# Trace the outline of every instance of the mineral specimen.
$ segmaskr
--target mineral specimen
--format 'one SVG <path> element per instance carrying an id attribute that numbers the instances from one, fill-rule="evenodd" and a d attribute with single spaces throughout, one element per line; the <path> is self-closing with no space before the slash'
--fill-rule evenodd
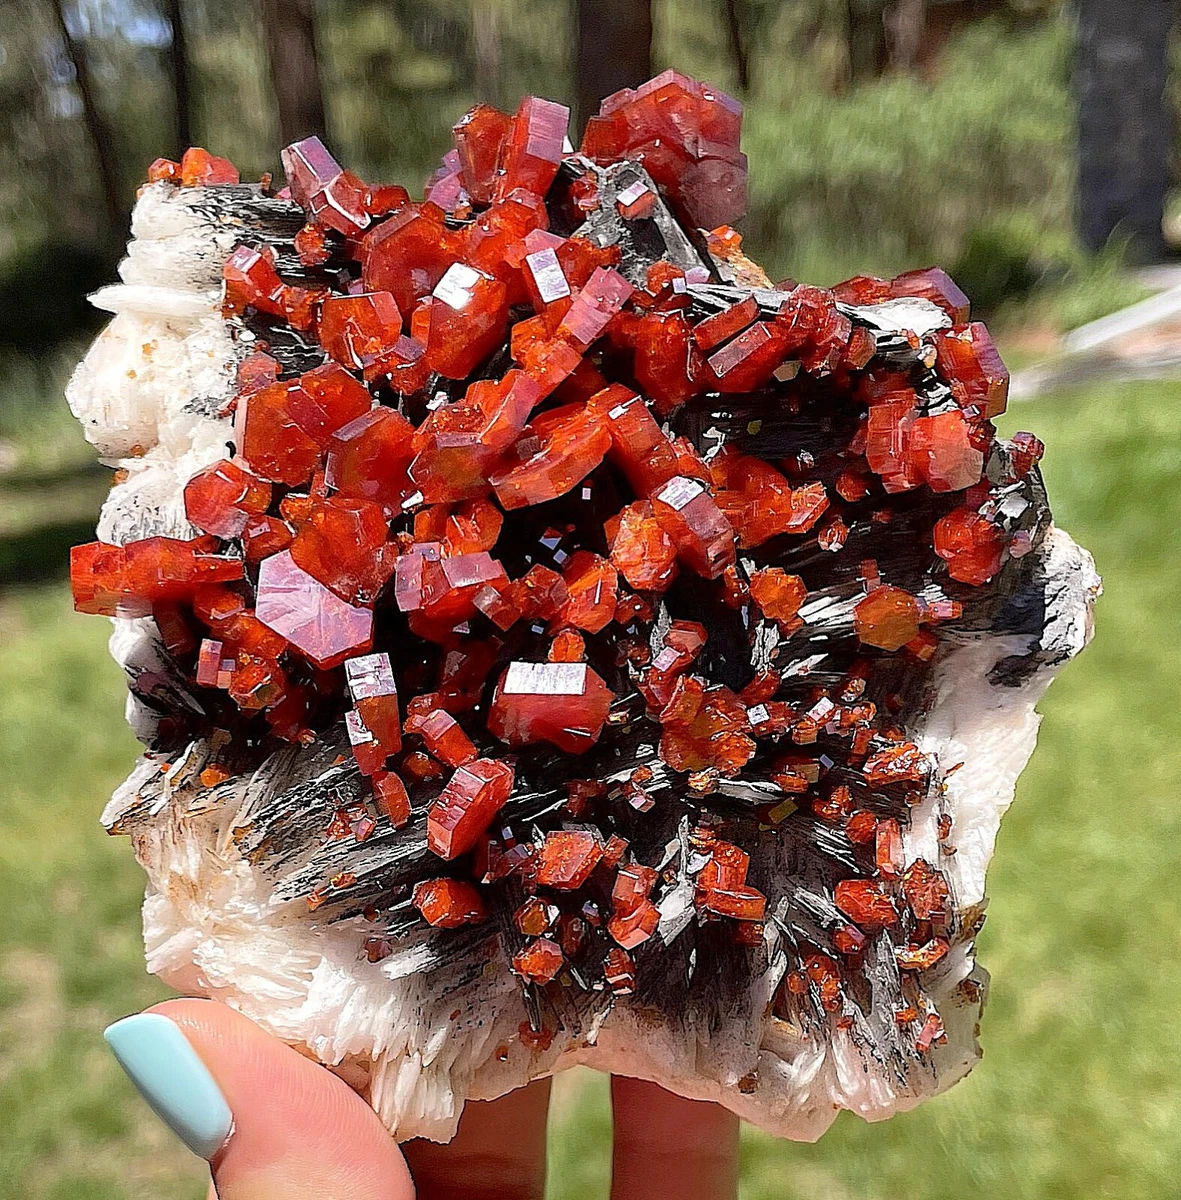
<path id="1" fill-rule="evenodd" d="M 564 106 L 528 97 L 512 116 L 477 104 L 419 202 L 401 187 L 365 184 L 313 137 L 283 150 L 286 189 L 240 183 L 234 166 L 201 150 L 151 166 L 121 284 L 97 297 L 116 316 L 74 375 L 69 399 L 103 458 L 121 469 L 94 541 L 71 556 L 76 607 L 111 617 L 145 757 L 103 817 L 111 831 L 130 834 L 151 881 L 144 917 L 149 968 L 181 986 L 224 996 L 277 1033 L 368 1079 L 367 1096 L 398 1136 L 450 1137 L 465 1097 L 491 1097 L 576 1061 L 653 1079 L 687 1096 L 716 1100 L 781 1135 L 816 1138 L 842 1106 L 876 1120 L 948 1086 L 972 1066 L 984 976 L 973 955 L 993 837 L 1037 731 L 1033 705 L 1058 667 L 1086 643 L 1097 582 L 1089 558 L 1052 524 L 1037 465 L 1045 448 L 1031 433 L 998 439 L 1008 379 L 993 342 L 950 277 L 934 268 L 820 288 L 768 281 L 731 225 L 745 205 L 740 106 L 712 87 L 669 72 L 607 99 L 572 152 Z"/>

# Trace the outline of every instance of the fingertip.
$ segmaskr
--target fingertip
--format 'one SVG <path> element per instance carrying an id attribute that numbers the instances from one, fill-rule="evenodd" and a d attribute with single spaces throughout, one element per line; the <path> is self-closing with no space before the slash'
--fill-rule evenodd
<path id="1" fill-rule="evenodd" d="M 116 1021 L 103 1032 L 104 1039 L 119 1063 L 149 1105 L 194 1153 L 208 1160 L 213 1158 L 225 1143 L 232 1129 L 232 1113 L 218 1084 L 179 1026 L 162 1013 L 148 1011 Z"/>
<path id="2" fill-rule="evenodd" d="M 408 1170 L 398 1147 L 367 1104 L 331 1072 L 291 1048 L 233 1009 L 212 1000 L 181 999 L 164 1002 L 147 1011 L 176 1025 L 218 1085 L 233 1116 L 233 1132 L 211 1159 L 219 1200 L 287 1200 L 315 1195 L 320 1200 L 412 1200 L 414 1193 Z"/>

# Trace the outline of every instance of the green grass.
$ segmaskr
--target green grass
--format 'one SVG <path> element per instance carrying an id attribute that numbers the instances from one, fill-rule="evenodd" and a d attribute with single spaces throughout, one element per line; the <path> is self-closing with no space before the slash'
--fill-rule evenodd
<path id="1" fill-rule="evenodd" d="M 1181 770 L 1172 695 L 1181 664 L 1176 597 L 1181 584 L 1181 537 L 1172 509 L 1181 481 L 1181 443 L 1174 428 L 1181 384 L 1105 387 L 1019 407 L 1003 421 L 1007 431 L 1031 427 L 1050 444 L 1045 471 L 1061 523 L 1093 550 L 1107 581 L 1094 644 L 1050 689 L 1040 746 L 1003 828 L 990 881 L 991 903 L 980 955 L 995 977 L 983 1028 L 985 1060 L 962 1085 L 913 1113 L 873 1127 L 846 1114 L 816 1147 L 781 1144 L 750 1130 L 743 1141 L 743 1199 L 990 1200 L 1175 1196 L 1181 1170 L 1178 1013 L 1181 971 L 1173 848 L 1181 835 L 1176 786 Z M 121 722 L 121 680 L 105 654 L 103 621 L 71 615 L 64 590 L 57 586 L 6 594 L 0 605 L 0 750 L 5 785 L 0 791 L 0 1061 L 0 1200 L 201 1196 L 200 1169 L 147 1116 L 98 1041 L 102 1024 L 162 994 L 143 972 L 138 933 L 139 876 L 125 841 L 107 841 L 95 821 L 106 793 L 125 772 L 135 749 Z M 552 1124 L 552 1197 L 573 1200 L 604 1195 L 609 1161 L 608 1109 L 602 1080 L 581 1074 L 562 1081 Z"/>

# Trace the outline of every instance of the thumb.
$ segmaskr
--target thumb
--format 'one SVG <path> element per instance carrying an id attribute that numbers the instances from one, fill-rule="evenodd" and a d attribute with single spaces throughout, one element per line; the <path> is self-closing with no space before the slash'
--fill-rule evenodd
<path id="1" fill-rule="evenodd" d="M 414 1200 L 414 1188 L 401 1151 L 366 1103 L 335 1075 L 304 1057 L 234 1010 L 216 1002 L 184 999 L 167 1002 L 112 1025 L 104 1035 L 117 1058 L 148 1103 L 193 1151 L 210 1161 L 219 1200 Z"/>

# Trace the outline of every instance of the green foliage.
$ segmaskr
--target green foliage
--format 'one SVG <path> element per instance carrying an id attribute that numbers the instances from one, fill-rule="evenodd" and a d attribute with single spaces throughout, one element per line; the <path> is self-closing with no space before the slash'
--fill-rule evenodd
<path id="1" fill-rule="evenodd" d="M 1067 80 L 1069 41 L 1065 24 L 1051 22 L 1016 36 L 998 23 L 983 23 L 960 36 L 950 47 L 931 81 L 899 74 L 838 95 L 818 86 L 808 69 L 787 60 L 748 108 L 745 147 L 752 163 L 751 241 L 780 272 L 827 283 L 861 272 L 890 273 L 908 266 L 955 262 L 979 227 L 1021 213 L 1051 252 L 1069 247 L 1073 131 Z"/>

